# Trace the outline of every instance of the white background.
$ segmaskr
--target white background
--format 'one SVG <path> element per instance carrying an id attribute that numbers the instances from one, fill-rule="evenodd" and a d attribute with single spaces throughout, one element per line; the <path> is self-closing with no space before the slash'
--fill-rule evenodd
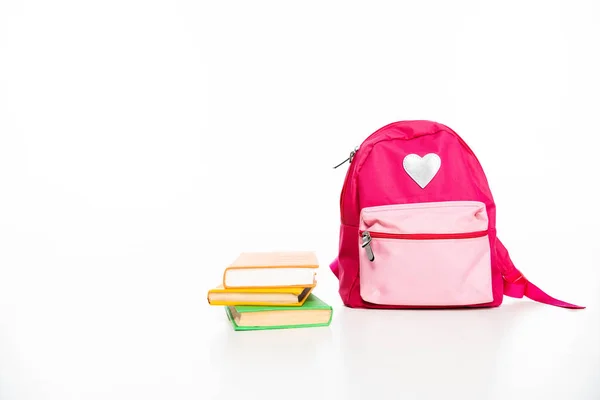
<path id="1" fill-rule="evenodd" d="M 598 113 L 600 109 L 599 3 L 594 1 L 529 1 L 297 2 L 101 1 L 1 1 L 0 6 L 0 399 L 303 399 L 310 398 L 369 399 L 599 399 L 600 395 L 600 285 L 598 246 Z M 497 202 L 499 234 L 519 268 L 534 282 L 558 298 L 588 306 L 584 311 L 568 311 L 524 300 L 506 301 L 502 308 L 470 311 L 368 311 L 344 309 L 337 293 L 337 283 L 327 268 L 338 246 L 339 195 L 347 166 L 331 169 L 369 134 L 387 123 L 405 119 L 431 119 L 451 126 L 467 141 L 482 162 Z M 316 293 L 335 307 L 330 328 L 261 332 L 232 332 L 221 308 L 207 306 L 206 291 L 220 281 L 223 267 L 242 250 L 315 249 L 322 264 Z"/>

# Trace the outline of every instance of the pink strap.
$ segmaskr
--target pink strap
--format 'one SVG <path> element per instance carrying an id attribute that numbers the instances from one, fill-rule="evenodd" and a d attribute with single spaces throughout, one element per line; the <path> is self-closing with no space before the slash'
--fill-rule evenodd
<path id="1" fill-rule="evenodd" d="M 504 276 L 504 295 L 511 297 L 518 298 L 526 297 L 532 300 L 542 303 L 559 307 L 574 309 L 584 309 L 585 307 L 572 304 L 554 298 L 545 293 L 539 287 L 528 281 L 515 267 L 513 272 L 507 276 Z"/>
<path id="2" fill-rule="evenodd" d="M 337 256 L 330 264 L 330 268 L 336 277 L 337 278 L 339 279 L 339 264 Z"/>

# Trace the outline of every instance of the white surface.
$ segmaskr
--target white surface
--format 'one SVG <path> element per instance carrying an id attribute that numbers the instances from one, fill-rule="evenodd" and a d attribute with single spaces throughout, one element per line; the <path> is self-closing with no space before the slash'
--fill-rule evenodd
<path id="1" fill-rule="evenodd" d="M 599 4 L 593 1 L 485 2 L 296 2 L 222 2 L 172 1 L 39 2 L 0 1 L 0 400 L 100 399 L 233 399 L 243 392 L 245 399 L 600 399 L 600 294 L 597 172 L 600 65 L 597 48 Z M 560 298 L 590 307 L 578 313 L 523 301 L 509 302 L 497 310 L 367 312 L 342 308 L 326 265 L 337 252 L 339 194 L 346 167 L 331 169 L 376 128 L 398 119 L 435 119 L 456 129 L 480 157 L 498 204 L 498 232 L 519 267 L 539 286 Z M 241 252 L 274 249 L 315 249 L 323 265 L 316 293 L 335 306 L 333 323 L 329 329 L 232 333 L 221 309 L 207 306 L 206 291 L 222 277 L 222 267 Z"/>

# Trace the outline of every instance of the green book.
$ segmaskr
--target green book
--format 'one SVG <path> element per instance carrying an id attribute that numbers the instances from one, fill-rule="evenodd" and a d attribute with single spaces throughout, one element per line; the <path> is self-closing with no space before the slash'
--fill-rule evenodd
<path id="1" fill-rule="evenodd" d="M 233 326 L 236 331 L 249 330 L 258 330 L 294 328 L 328 326 L 332 320 L 333 308 L 315 295 L 311 293 L 302 306 L 245 306 L 241 305 L 225 307 L 227 315 Z"/>

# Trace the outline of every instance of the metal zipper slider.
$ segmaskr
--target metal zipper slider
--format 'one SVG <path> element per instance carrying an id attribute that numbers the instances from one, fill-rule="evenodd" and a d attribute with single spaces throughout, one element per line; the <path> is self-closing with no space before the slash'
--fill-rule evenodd
<path id="1" fill-rule="evenodd" d="M 369 261 L 374 261 L 374 254 L 371 245 L 372 238 L 369 232 L 366 231 L 362 233 L 362 245 L 361 245 L 366 251 Z"/>
<path id="2" fill-rule="evenodd" d="M 335 169 L 336 169 L 342 165 L 347 162 L 351 163 L 355 155 L 358 150 L 358 147 L 356 147 L 352 152 L 351 150 L 349 157 L 343 161 L 339 164 L 333 167 Z"/>

